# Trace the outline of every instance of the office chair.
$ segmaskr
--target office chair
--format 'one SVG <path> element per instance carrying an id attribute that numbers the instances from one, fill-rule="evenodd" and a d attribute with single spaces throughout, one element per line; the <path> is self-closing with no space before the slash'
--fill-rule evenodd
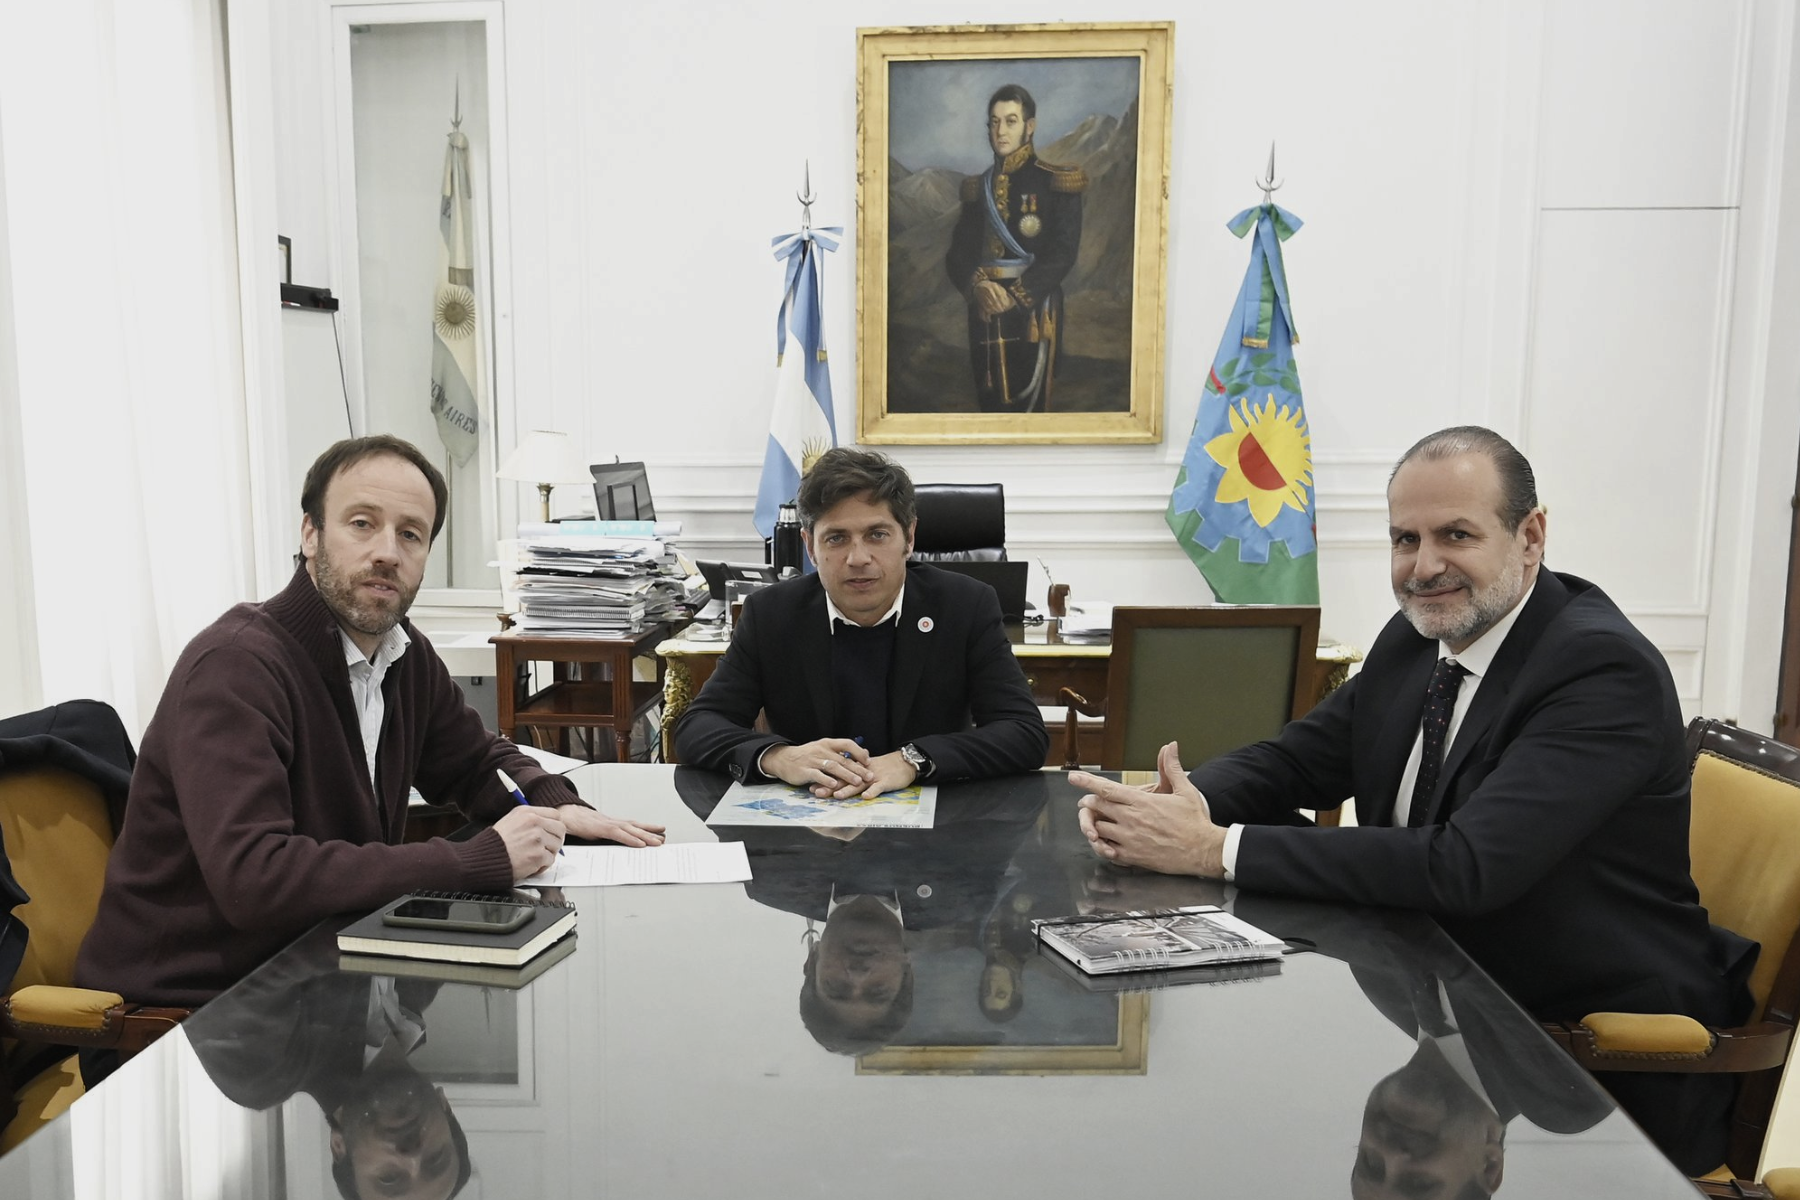
<path id="1" fill-rule="evenodd" d="M 1002 484 L 938 484 L 916 484 L 917 524 L 912 558 L 919 561 L 1006 561 L 1004 488 Z"/>
<path id="2" fill-rule="evenodd" d="M 1079 767 L 1078 715 L 1104 718 L 1099 765 L 1103 770 L 1154 771 L 1161 745 L 1179 741 L 1184 767 L 1191 769 L 1221 754 L 1270 737 L 1312 707 L 1319 615 L 1317 606 L 1218 606 L 1184 607 L 1114 607 L 1106 702 L 1096 703 L 1066 687 L 1059 694 L 1067 709 L 1065 728 L 1065 767 Z M 1335 824 L 1335 809 L 1325 823 Z"/>
<path id="3" fill-rule="evenodd" d="M 135 1053 L 187 1015 L 187 1010 L 146 1008 L 126 1003 L 121 995 L 72 987 L 76 953 L 96 913 L 108 857 L 120 823 L 133 753 L 122 725 L 109 705 L 79 701 L 0 722 L 0 902 L 11 914 L 0 912 L 0 1153 L 5 1153 L 69 1106 L 84 1090 L 72 1051 L 88 1045 Z"/>
<path id="4" fill-rule="evenodd" d="M 1800 857 L 1800 750 L 1713 719 L 1697 718 L 1688 727 L 1688 749 L 1692 759 L 1691 872 L 1712 922 L 1761 944 L 1762 951 L 1749 981 L 1755 1005 L 1747 1026 L 1712 1030 L 1682 1015 L 1598 1013 L 1574 1023 L 1548 1024 L 1545 1029 L 1585 1067 L 1594 1071 L 1727 1072 L 1741 1075 L 1727 1163 L 1702 1181 L 1718 1184 L 1717 1195 L 1740 1195 L 1732 1181 L 1754 1179 L 1791 1044 L 1800 997 Z"/>

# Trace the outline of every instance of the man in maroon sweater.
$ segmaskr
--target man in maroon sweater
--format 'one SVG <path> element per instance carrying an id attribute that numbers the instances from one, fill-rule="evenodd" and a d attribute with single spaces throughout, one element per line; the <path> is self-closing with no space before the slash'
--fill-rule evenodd
<path id="1" fill-rule="evenodd" d="M 237 605 L 191 642 L 176 664 L 145 736 L 97 916 L 79 954 L 76 982 L 144 1003 L 193 1006 L 214 997 L 324 916 L 372 909 L 412 889 L 496 892 L 551 865 L 566 834 L 639 846 L 659 844 L 661 827 L 607 817 L 582 803 L 573 787 L 485 729 L 424 637 L 403 618 L 420 585 L 430 545 L 444 523 L 444 478 L 416 448 L 394 437 L 378 436 L 342 441 L 326 451 L 308 472 L 302 496 L 302 567 L 283 591 L 264 603 Z M 402 843 L 409 789 L 416 786 L 425 797 L 494 824 L 469 840 Z M 520 807 L 500 785 L 497 768 L 517 779 L 531 804 Z"/>

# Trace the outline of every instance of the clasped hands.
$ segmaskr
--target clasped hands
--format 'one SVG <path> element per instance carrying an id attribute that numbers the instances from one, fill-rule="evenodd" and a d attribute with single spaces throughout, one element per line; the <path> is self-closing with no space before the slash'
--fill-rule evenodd
<path id="1" fill-rule="evenodd" d="M 806 786 L 816 798 L 848 799 L 853 796 L 872 798 L 886 792 L 909 786 L 917 778 L 917 771 L 898 751 L 875 757 L 854 740 L 842 738 L 823 738 L 808 743 L 773 747 L 762 756 L 761 768 L 764 773 L 793 786 Z"/>
<path id="2" fill-rule="evenodd" d="M 1080 771 L 1070 772 L 1069 782 L 1090 791 L 1079 800 L 1079 825 L 1096 853 L 1111 862 L 1167 873 L 1223 879 L 1225 829 L 1213 823 L 1206 800 L 1182 770 L 1177 743 L 1170 742 L 1159 750 L 1157 782 L 1138 788 Z"/>
<path id="3" fill-rule="evenodd" d="M 663 843 L 663 826 L 609 816 L 583 804 L 564 804 L 553 809 L 539 806 L 516 806 L 494 824 L 506 847 L 515 881 L 531 877 L 553 865 L 566 837 L 610 841 L 633 847 L 657 846 Z"/>

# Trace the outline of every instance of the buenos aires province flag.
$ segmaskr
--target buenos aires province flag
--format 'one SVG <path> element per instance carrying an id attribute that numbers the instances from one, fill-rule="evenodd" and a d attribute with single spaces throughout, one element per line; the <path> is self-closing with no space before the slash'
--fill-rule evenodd
<path id="1" fill-rule="evenodd" d="M 1238 238 L 1252 233 L 1251 261 L 1206 382 L 1192 433 L 1166 514 L 1168 525 L 1219 601 L 1231 604 L 1317 604 L 1319 595 L 1312 450 L 1293 350 L 1295 335 L 1280 245 L 1301 228 L 1301 221 L 1270 203 L 1239 213 L 1227 226 Z"/>
<path id="2" fill-rule="evenodd" d="M 780 505 L 793 500 L 804 472 L 821 453 L 836 445 L 834 411 L 822 319 L 823 299 L 819 253 L 836 250 L 842 227 L 808 229 L 773 239 L 775 257 L 785 264 L 783 294 L 777 320 L 777 381 L 763 468 L 754 513 L 754 526 L 764 538 L 772 536 Z M 796 345 L 788 346 L 790 331 Z"/>

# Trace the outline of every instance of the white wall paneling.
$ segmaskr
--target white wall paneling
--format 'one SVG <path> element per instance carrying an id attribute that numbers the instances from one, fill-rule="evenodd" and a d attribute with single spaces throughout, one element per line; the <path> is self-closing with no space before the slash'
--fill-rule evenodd
<path id="1" fill-rule="evenodd" d="M 1167 440 L 1153 447 L 892 448 L 917 478 L 1005 483 L 1011 546 L 1091 599 L 1189 603 L 1206 594 L 1160 517 L 1248 250 L 1221 223 L 1258 197 L 1249 184 L 1276 140 L 1282 202 L 1308 223 L 1286 247 L 1317 466 L 1324 629 L 1365 646 L 1391 613 L 1382 493 L 1392 458 L 1430 429 L 1474 420 L 1518 438 L 1536 461 L 1552 514 L 1552 562 L 1591 576 L 1648 625 L 1677 670 L 1688 705 L 1766 726 L 1774 676 L 1748 662 L 1777 635 L 1785 535 L 1768 506 L 1794 482 L 1793 357 L 1769 331 L 1800 322 L 1800 286 L 1780 235 L 1800 182 L 1786 156 L 1794 1 L 1553 4 L 1383 0 L 1372 8 L 1301 0 L 1284 19 L 1279 87 L 1260 58 L 1208 53 L 1237 34 L 1233 13 L 1213 6 L 1178 6 L 1168 276 Z M 695 553 L 746 557 L 757 549 L 749 518 L 774 382 L 771 330 L 780 279 L 768 239 L 795 226 L 801 167 L 810 160 L 818 223 L 847 226 L 846 244 L 824 262 L 838 428 L 854 428 L 855 28 L 955 22 L 967 14 L 935 0 L 852 0 L 824 14 L 790 0 L 756 10 L 705 2 L 638 7 L 519 0 L 505 5 L 509 216 L 494 227 L 510 239 L 511 404 L 497 414 L 500 454 L 521 427 L 566 429 L 594 458 L 646 459 L 661 512 L 686 522 Z M 348 216 L 331 122 L 330 0 L 295 0 L 272 13 L 282 44 L 271 76 L 281 230 L 296 238 L 295 269 L 346 290 L 341 260 L 306 247 Z M 984 20 L 1042 20 L 1026 0 L 995 0 Z M 1098 0 L 1078 0 L 1065 20 L 1114 18 Z M 582 489 L 560 488 L 553 503 L 566 514 L 586 505 Z M 500 488 L 503 527 L 516 517 L 520 493 Z M 410 14 L 429 4 L 363 5 Z"/>

